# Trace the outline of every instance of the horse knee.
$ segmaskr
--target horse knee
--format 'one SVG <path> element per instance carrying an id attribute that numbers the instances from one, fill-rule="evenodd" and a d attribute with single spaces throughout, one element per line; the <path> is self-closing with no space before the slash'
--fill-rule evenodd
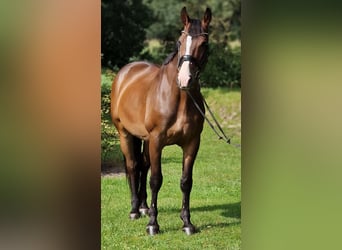
<path id="1" fill-rule="evenodd" d="M 152 176 L 151 174 L 150 181 L 150 186 L 152 190 L 159 191 L 161 187 L 163 179 L 163 178 L 162 174 L 158 174 L 160 175 Z"/>
<path id="2" fill-rule="evenodd" d="M 184 192 L 190 192 L 192 188 L 192 182 L 193 182 L 191 177 L 182 177 L 180 181 L 180 187 L 183 193 Z"/>

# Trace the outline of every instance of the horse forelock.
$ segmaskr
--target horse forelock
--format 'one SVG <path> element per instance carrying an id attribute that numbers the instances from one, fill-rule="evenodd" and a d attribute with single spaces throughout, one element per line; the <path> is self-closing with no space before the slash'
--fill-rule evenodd
<path id="1" fill-rule="evenodd" d="M 201 21 L 197 19 L 191 19 L 190 23 L 191 23 L 190 27 L 188 31 L 189 35 L 191 36 L 195 36 L 199 34 L 203 33 L 202 24 L 201 26 Z"/>

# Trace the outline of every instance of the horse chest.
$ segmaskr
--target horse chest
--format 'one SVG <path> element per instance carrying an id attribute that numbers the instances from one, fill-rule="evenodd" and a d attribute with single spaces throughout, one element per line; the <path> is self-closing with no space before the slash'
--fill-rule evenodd
<path id="1" fill-rule="evenodd" d="M 147 106 L 145 116 L 145 126 L 147 131 L 151 134 L 158 135 L 162 138 L 161 143 L 165 145 L 178 144 L 182 144 L 186 141 L 198 136 L 202 130 L 203 126 L 203 118 L 193 104 L 191 100 L 189 100 L 186 92 L 179 92 L 180 95 L 170 96 L 170 93 L 176 93 L 178 89 L 174 90 L 167 90 L 161 91 L 158 95 L 154 94 L 152 98 L 148 98 Z"/>
<path id="2" fill-rule="evenodd" d="M 181 141 L 190 139 L 192 137 L 197 134 L 199 129 L 201 131 L 203 126 L 200 119 L 196 116 L 191 117 L 183 115 L 178 115 L 175 122 L 167 131 L 167 138 L 168 144 L 180 143 Z"/>

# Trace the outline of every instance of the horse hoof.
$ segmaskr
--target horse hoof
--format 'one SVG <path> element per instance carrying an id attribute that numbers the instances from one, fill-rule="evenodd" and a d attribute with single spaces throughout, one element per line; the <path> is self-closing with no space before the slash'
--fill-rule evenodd
<path id="1" fill-rule="evenodd" d="M 147 225 L 146 230 L 147 233 L 152 236 L 158 234 L 159 232 L 159 226 L 153 225 Z"/>
<path id="2" fill-rule="evenodd" d="M 142 216 L 147 216 L 148 214 L 149 209 L 147 208 L 140 208 L 139 211 Z"/>
<path id="3" fill-rule="evenodd" d="M 130 213 L 129 217 L 130 217 L 131 220 L 134 220 L 139 218 L 140 216 L 140 214 L 138 213 Z"/>
<path id="4" fill-rule="evenodd" d="M 190 235 L 194 234 L 196 231 L 194 226 L 190 226 L 186 227 L 182 227 L 184 228 L 182 230 L 186 233 L 184 234 Z"/>

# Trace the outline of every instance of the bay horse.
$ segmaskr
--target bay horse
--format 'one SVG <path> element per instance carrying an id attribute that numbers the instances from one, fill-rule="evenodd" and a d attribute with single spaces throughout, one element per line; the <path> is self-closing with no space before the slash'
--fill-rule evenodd
<path id="1" fill-rule="evenodd" d="M 130 219 L 137 219 L 142 214 L 148 213 L 150 219 L 146 229 L 147 233 L 151 235 L 159 233 L 157 199 L 158 193 L 162 184 L 161 154 L 164 147 L 168 145 L 177 144 L 183 149 L 183 166 L 180 187 L 183 194 L 180 218 L 183 222 L 183 231 L 189 235 L 195 233 L 196 229 L 190 220 L 189 200 L 193 182 L 192 177 L 193 167 L 200 143 L 200 135 L 203 128 L 204 118 L 194 104 L 192 98 L 196 101 L 203 113 L 204 109 L 199 82 L 199 75 L 206 65 L 208 57 L 208 27 L 212 17 L 210 8 L 206 9 L 202 20 L 190 18 L 185 7 L 181 11 L 181 20 L 184 27 L 174 52 L 166 60 L 161 67 L 144 61 L 129 63 L 119 71 L 112 84 L 111 101 L 111 114 L 112 120 L 119 133 L 121 150 L 124 156 L 126 171 L 131 193 L 131 204 Z M 151 194 L 151 203 L 149 209 L 146 202 L 147 196 L 146 190 L 147 172 L 151 168 L 150 182 Z"/>

